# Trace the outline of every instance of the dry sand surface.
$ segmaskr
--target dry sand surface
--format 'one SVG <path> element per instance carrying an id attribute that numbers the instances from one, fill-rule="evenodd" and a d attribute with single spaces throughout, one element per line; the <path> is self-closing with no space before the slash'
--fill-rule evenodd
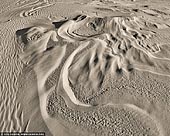
<path id="1" fill-rule="evenodd" d="M 0 3 L 0 132 L 45 132 L 45 136 L 170 136 L 170 0 L 1 0 Z"/>

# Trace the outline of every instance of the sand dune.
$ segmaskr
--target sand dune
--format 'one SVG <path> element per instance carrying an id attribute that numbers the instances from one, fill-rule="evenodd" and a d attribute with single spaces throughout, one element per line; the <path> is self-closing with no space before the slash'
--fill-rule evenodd
<path id="1" fill-rule="evenodd" d="M 0 132 L 44 131 L 46 135 L 63 136 L 138 136 L 170 136 L 170 92 L 169 80 L 170 74 L 170 49 L 169 43 L 170 17 L 169 2 L 165 0 L 161 1 L 146 0 L 142 2 L 138 0 L 99 0 L 91 1 L 75 0 L 71 1 L 65 0 L 18 0 L 6 1 L 2 0 L 0 7 L 0 42 L 0 92 L 1 96 L 0 103 Z"/>

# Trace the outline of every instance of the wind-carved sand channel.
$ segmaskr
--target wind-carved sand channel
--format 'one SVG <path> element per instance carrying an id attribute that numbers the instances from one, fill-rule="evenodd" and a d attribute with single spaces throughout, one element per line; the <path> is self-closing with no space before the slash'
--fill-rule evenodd
<path id="1" fill-rule="evenodd" d="M 166 135 L 158 119 L 153 115 L 131 103 L 115 103 L 110 101 L 110 98 L 103 103 L 102 102 L 91 103 L 91 99 L 98 97 L 102 93 L 102 89 L 106 83 L 108 84 L 113 81 L 107 81 L 107 76 L 110 76 L 112 80 L 120 80 L 125 76 L 129 81 L 133 78 L 131 73 L 135 71 L 147 71 L 158 75 L 169 76 L 170 67 L 169 66 L 169 61 L 166 57 L 155 55 L 160 53 L 162 45 L 155 43 L 146 42 L 157 33 L 149 30 L 146 25 L 147 21 L 142 18 L 134 16 L 126 17 L 91 17 L 87 15 L 80 15 L 70 20 L 66 21 L 60 26 L 55 28 L 51 27 L 50 29 L 43 26 L 38 26 L 30 28 L 21 38 L 24 42 L 26 47 L 20 56 L 24 63 L 33 67 L 36 73 L 37 77 L 38 90 L 40 103 L 41 113 L 48 127 L 52 134 L 57 136 L 55 129 L 60 121 L 65 122 L 66 126 L 72 128 L 77 127 L 85 131 L 89 130 L 89 135 L 93 133 L 97 135 L 136 135 L 161 136 Z M 49 90 L 46 90 L 45 82 L 48 78 L 61 64 L 63 66 L 59 76 L 58 84 Z M 66 50 L 70 48 L 72 44 L 76 44 L 77 48 L 67 56 Z M 52 40 L 55 44 L 50 49 L 48 45 L 49 40 Z M 121 124 L 114 124 L 118 118 Z M 85 119 L 82 117 L 86 115 Z M 103 112 L 106 110 L 108 113 Z"/>

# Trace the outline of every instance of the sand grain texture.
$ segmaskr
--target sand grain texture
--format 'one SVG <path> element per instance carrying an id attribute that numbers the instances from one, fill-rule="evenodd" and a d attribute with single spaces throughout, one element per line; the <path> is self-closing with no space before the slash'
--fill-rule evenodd
<path id="1" fill-rule="evenodd" d="M 90 0 L 86 1 L 80 0 L 5 0 L 0 1 L 0 109 L 0 132 L 44 132 L 48 136 L 169 136 L 170 134 L 170 60 L 170 4 L 168 0 L 147 0 L 143 1 L 137 0 Z"/>

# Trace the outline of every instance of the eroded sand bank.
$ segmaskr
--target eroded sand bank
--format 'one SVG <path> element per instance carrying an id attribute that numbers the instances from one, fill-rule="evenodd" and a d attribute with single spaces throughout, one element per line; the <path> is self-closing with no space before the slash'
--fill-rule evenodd
<path id="1" fill-rule="evenodd" d="M 3 1 L 1 6 L 0 15 L 2 19 L 0 23 L 1 31 L 1 54 L 0 59 L 1 75 L 1 112 L 0 116 L 3 121 L 0 125 L 0 131 L 45 131 L 47 135 L 62 136 L 103 136 L 120 135 L 124 136 L 128 135 L 169 136 L 170 132 L 169 128 L 170 124 L 169 110 L 170 100 L 169 102 L 170 94 L 169 80 L 170 72 L 169 37 L 170 25 L 169 21 L 170 17 L 170 13 L 167 1 L 143 1 L 145 2 L 127 0 L 121 1 L 62 1 L 26 1 L 22 0 L 18 1 L 13 0 L 14 4 L 10 4 L 11 2 Z M 35 120 L 36 125 L 32 125 Z M 40 117 L 36 118 L 37 114 Z"/>

